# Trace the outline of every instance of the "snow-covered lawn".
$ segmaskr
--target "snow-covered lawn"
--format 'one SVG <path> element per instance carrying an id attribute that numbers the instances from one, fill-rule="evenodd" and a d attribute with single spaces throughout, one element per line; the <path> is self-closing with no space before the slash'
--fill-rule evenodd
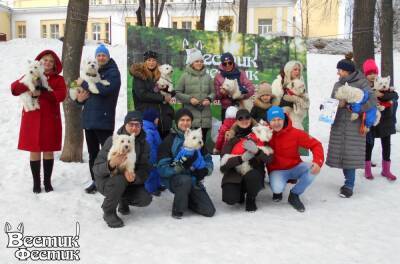
<path id="1" fill-rule="evenodd" d="M 6 43 L 0 43 L 0 137 L 1 141 L 0 162 L 2 170 L 0 178 L 0 226 L 9 221 L 15 230 L 19 222 L 24 222 L 26 235 L 73 235 L 75 231 L 75 222 L 79 221 L 81 228 L 80 239 L 81 263 L 89 264 L 112 263 L 288 263 L 350 263 L 398 263 L 400 244 L 400 196 L 399 181 L 391 183 L 380 176 L 380 141 L 376 142 L 373 158 L 379 165 L 372 170 L 377 178 L 371 182 L 363 178 L 363 171 L 357 171 L 355 194 L 350 200 L 338 197 L 338 191 L 344 179 L 340 170 L 324 167 L 312 186 L 302 197 L 307 210 L 302 214 L 292 209 L 287 202 L 288 188 L 281 203 L 273 203 L 268 185 L 258 196 L 257 203 L 259 210 L 255 213 L 246 213 L 242 206 L 228 206 L 221 201 L 220 174 L 218 168 L 218 160 L 214 156 L 215 170 L 211 177 L 207 178 L 206 185 L 217 210 L 216 215 L 211 219 L 187 213 L 181 221 L 170 218 L 172 195 L 166 191 L 147 208 L 131 208 L 131 215 L 122 217 L 126 226 L 121 229 L 109 229 L 104 223 L 100 206 L 103 198 L 100 194 L 88 195 L 82 190 L 89 182 L 89 175 L 86 151 L 84 155 L 86 163 L 66 164 L 56 160 L 53 179 L 54 193 L 32 194 L 32 184 L 28 153 L 16 150 L 18 137 L 21 109 L 18 98 L 11 95 L 9 87 L 11 82 L 18 78 L 23 71 L 27 59 L 33 59 L 42 49 L 51 48 L 61 55 L 62 42 L 46 40 L 16 40 Z M 342 56 L 308 54 L 308 86 L 311 99 L 310 120 L 310 133 L 322 141 L 326 151 L 330 127 L 317 121 L 319 103 L 330 94 L 336 78 L 336 63 Z M 117 113 L 117 126 L 121 125 L 126 111 L 126 46 L 111 47 L 110 52 L 120 67 L 123 78 Z M 13 255 L 15 250 L 6 248 L 7 236 L 3 233 L 0 237 L 0 263 L 18 263 Z M 392 137 L 392 156 L 394 173 L 400 176 L 399 134 Z M 84 57 L 93 56 L 95 46 L 85 46 Z M 397 52 L 395 56 L 397 78 L 400 72 L 400 56 Z M 396 78 L 396 86 L 400 88 L 400 79 Z"/>

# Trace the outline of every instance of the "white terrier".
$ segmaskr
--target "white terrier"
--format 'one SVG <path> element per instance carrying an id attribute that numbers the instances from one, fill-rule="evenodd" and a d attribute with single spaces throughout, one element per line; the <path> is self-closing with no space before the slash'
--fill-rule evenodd
<path id="1" fill-rule="evenodd" d="M 373 91 L 377 94 L 378 92 L 383 93 L 388 91 L 392 91 L 394 90 L 392 86 L 391 88 L 390 85 L 391 77 L 389 76 L 385 77 L 377 77 L 374 82 Z M 377 107 L 379 111 L 384 111 L 386 107 L 382 104 L 381 104 L 378 99 Z"/>
<path id="2" fill-rule="evenodd" d="M 242 95 L 241 91 L 240 93 L 239 85 L 236 79 L 232 80 L 225 78 L 225 79 L 221 87 L 221 89 L 225 90 L 230 96 L 233 100 L 239 100 L 239 108 L 243 108 L 249 110 L 247 111 L 251 111 L 253 104 L 252 99 L 245 99 L 241 100 L 240 99 Z"/>
<path id="3" fill-rule="evenodd" d="M 32 61 L 28 60 L 28 70 L 24 76 L 19 82 L 27 86 L 30 92 L 34 92 L 38 84 L 45 88 L 49 91 L 54 91 L 49 87 L 46 76 L 44 74 L 44 69 L 41 61 L 36 61 L 38 60 Z M 40 108 L 39 102 L 38 98 L 34 98 L 30 95 L 28 91 L 21 94 L 19 99 L 22 101 L 24 109 L 26 112 L 35 110 Z"/>
<path id="4" fill-rule="evenodd" d="M 173 93 L 174 89 L 172 79 L 173 68 L 171 65 L 167 64 L 162 64 L 164 65 L 159 66 L 159 70 L 161 74 L 160 78 L 157 82 L 157 85 L 160 90 L 160 93 L 163 95 L 169 94 Z"/>
<path id="5" fill-rule="evenodd" d="M 109 86 L 111 84 L 106 80 L 101 80 L 100 75 L 98 72 L 99 68 L 99 67 L 98 63 L 96 59 L 88 59 L 83 62 L 82 68 L 83 66 L 83 71 L 80 78 L 81 78 L 88 83 L 88 90 L 93 94 L 99 94 L 99 91 L 96 86 L 96 83 L 100 83 L 105 86 Z M 69 92 L 70 96 L 72 100 L 76 100 L 78 91 L 84 90 L 80 87 L 70 87 Z"/>
<path id="6" fill-rule="evenodd" d="M 134 172 L 136 160 L 135 143 L 135 138 L 132 134 L 131 136 L 125 135 L 114 135 L 113 138 L 113 143 L 111 148 L 108 154 L 108 162 L 114 156 L 122 154 L 126 154 L 127 155 L 127 159 L 121 164 L 113 171 L 112 170 L 112 175 L 115 175 L 119 173 L 123 173 L 126 171 L 130 172 Z"/>
<path id="7" fill-rule="evenodd" d="M 309 108 L 309 97 L 305 89 L 305 85 L 303 81 L 299 79 L 295 79 L 287 85 L 287 90 L 285 95 L 283 95 L 283 99 L 288 102 L 293 102 L 293 108 L 287 106 L 283 107 L 285 113 L 287 113 L 289 117 L 292 121 L 294 127 L 298 129 L 305 130 L 302 124 L 305 117 Z"/>

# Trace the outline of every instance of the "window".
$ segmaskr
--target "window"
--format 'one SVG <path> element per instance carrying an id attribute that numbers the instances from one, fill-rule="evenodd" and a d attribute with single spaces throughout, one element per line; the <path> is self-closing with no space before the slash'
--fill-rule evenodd
<path id="1" fill-rule="evenodd" d="M 172 28 L 177 29 L 178 27 L 178 23 L 177 22 L 173 22 L 172 24 Z"/>
<path id="2" fill-rule="evenodd" d="M 47 25 L 42 25 L 41 30 L 42 39 L 43 38 L 47 38 L 48 37 L 47 34 Z"/>
<path id="3" fill-rule="evenodd" d="M 59 37 L 59 24 L 50 24 L 50 36 L 51 38 L 58 39 Z"/>
<path id="4" fill-rule="evenodd" d="M 100 38 L 101 28 L 100 23 L 93 23 L 92 26 L 92 39 L 95 40 L 100 40 Z"/>
<path id="5" fill-rule="evenodd" d="M 266 34 L 272 32 L 272 19 L 259 19 L 258 22 L 258 33 L 261 35 Z"/>
<path id="6" fill-rule="evenodd" d="M 102 5 L 102 0 L 90 0 L 90 5 Z"/>
<path id="7" fill-rule="evenodd" d="M 20 38 L 26 38 L 26 25 L 18 25 L 17 32 L 18 32 L 17 37 Z"/>
<path id="8" fill-rule="evenodd" d="M 192 29 L 192 22 L 190 21 L 182 21 L 182 29 Z"/>
<path id="9" fill-rule="evenodd" d="M 110 39 L 109 36 L 109 23 L 105 23 L 105 39 L 107 42 L 108 44 Z"/>

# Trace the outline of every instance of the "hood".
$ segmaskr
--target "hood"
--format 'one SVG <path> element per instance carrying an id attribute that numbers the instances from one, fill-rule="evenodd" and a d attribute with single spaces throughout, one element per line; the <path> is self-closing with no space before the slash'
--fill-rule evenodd
<path id="1" fill-rule="evenodd" d="M 345 84 L 346 82 L 350 84 L 361 80 L 364 79 L 367 81 L 367 80 L 363 74 L 358 70 L 356 70 L 348 76 L 346 77 L 342 77 L 339 79 L 340 83 Z"/>
<path id="2" fill-rule="evenodd" d="M 202 70 L 198 71 L 193 69 L 190 65 L 187 65 L 185 69 L 186 72 L 192 75 L 197 76 L 202 76 L 206 74 L 206 67 L 204 66 Z"/>
<path id="3" fill-rule="evenodd" d="M 156 130 L 157 130 L 157 126 L 155 125 L 156 124 L 147 120 L 143 120 L 143 127 L 147 129 Z"/>
<path id="4" fill-rule="evenodd" d="M 300 65 L 300 80 L 303 80 L 303 67 L 302 63 L 298 61 L 293 60 L 288 62 L 287 62 L 284 67 L 285 80 L 284 81 L 285 84 L 289 83 L 291 80 L 291 72 L 295 66 L 296 64 Z"/>
<path id="5" fill-rule="evenodd" d="M 62 71 L 62 65 L 61 61 L 55 52 L 51 50 L 44 50 L 34 59 L 37 60 L 43 59 L 41 58 L 49 54 L 53 56 L 55 65 L 55 71 L 53 71 L 57 74 L 60 74 Z"/>
<path id="6" fill-rule="evenodd" d="M 100 67 L 101 68 L 98 70 L 103 71 L 110 69 L 110 68 L 114 68 L 118 69 L 116 62 L 111 58 L 110 58 L 108 62 L 104 66 Z"/>
<path id="7" fill-rule="evenodd" d="M 129 70 L 130 74 L 134 77 L 138 78 L 142 80 L 154 79 L 157 80 L 159 79 L 161 75 L 159 70 L 158 69 L 158 65 L 157 68 L 153 71 L 155 72 L 152 72 L 145 67 L 144 64 L 145 63 L 135 63 L 137 64 L 132 64 Z"/>

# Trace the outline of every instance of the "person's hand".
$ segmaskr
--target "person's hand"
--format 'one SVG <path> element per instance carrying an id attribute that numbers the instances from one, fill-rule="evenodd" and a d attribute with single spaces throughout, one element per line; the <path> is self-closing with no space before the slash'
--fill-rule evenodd
<path id="1" fill-rule="evenodd" d="M 134 172 L 130 172 L 126 170 L 124 173 L 124 175 L 127 181 L 130 183 L 134 182 L 136 178 L 136 176 Z"/>
<path id="2" fill-rule="evenodd" d="M 193 97 L 190 99 L 190 103 L 194 106 L 195 106 L 199 104 L 199 100 Z"/>
<path id="3" fill-rule="evenodd" d="M 195 151 L 192 156 L 188 157 L 184 160 L 181 162 L 183 167 L 186 169 L 190 169 L 190 168 L 192 165 L 196 160 L 198 156 L 197 151 Z"/>
<path id="4" fill-rule="evenodd" d="M 245 149 L 251 153 L 253 154 L 257 154 L 258 150 L 259 150 L 257 146 L 254 141 L 250 140 L 246 140 L 243 144 L 244 149 Z"/>
<path id="5" fill-rule="evenodd" d="M 229 129 L 226 133 L 225 131 L 225 136 L 224 137 L 225 141 L 229 140 L 231 137 L 231 132 Z"/>
<path id="6" fill-rule="evenodd" d="M 112 169 L 116 168 L 118 166 L 124 162 L 127 158 L 127 155 L 125 154 L 117 154 L 113 156 L 112 156 L 109 162 L 109 167 Z"/>
<path id="7" fill-rule="evenodd" d="M 252 153 L 248 151 L 246 151 L 241 157 L 243 162 L 246 162 L 252 159 L 253 157 L 254 159 L 255 154 Z"/>
<path id="8" fill-rule="evenodd" d="M 167 104 L 168 103 L 170 102 L 172 98 L 171 95 L 167 94 L 165 95 L 164 96 L 164 100 Z"/>
<path id="9" fill-rule="evenodd" d="M 319 174 L 319 173 L 321 169 L 321 167 L 316 163 L 312 163 L 311 169 L 309 170 L 311 170 L 311 174 L 315 175 Z"/>
<path id="10" fill-rule="evenodd" d="M 342 108 L 346 106 L 346 101 L 344 100 L 339 100 L 339 108 Z"/>
<path id="11" fill-rule="evenodd" d="M 77 98 L 76 100 L 81 103 L 85 101 L 90 97 L 90 93 L 87 91 L 82 89 L 78 89 L 77 94 Z"/>
<path id="12" fill-rule="evenodd" d="M 198 169 L 192 172 L 192 175 L 195 176 L 198 181 L 199 181 L 203 180 L 206 175 L 207 177 L 208 171 L 208 169 L 206 168 L 201 168 L 203 169 Z"/>
<path id="13" fill-rule="evenodd" d="M 376 97 L 378 97 L 379 98 L 384 96 L 384 93 L 380 92 L 381 91 L 376 91 L 375 93 Z"/>
<path id="14" fill-rule="evenodd" d="M 76 81 L 75 79 L 75 81 L 78 87 L 79 86 L 80 87 L 84 81 L 83 79 L 79 77 Z"/>
<path id="15" fill-rule="evenodd" d="M 35 90 L 32 92 L 30 91 L 28 92 L 31 97 L 36 97 L 40 96 L 41 92 L 40 90 Z"/>
<path id="16" fill-rule="evenodd" d="M 211 103 L 209 99 L 207 98 L 208 99 L 204 99 L 202 103 L 203 106 L 209 106 Z"/>

